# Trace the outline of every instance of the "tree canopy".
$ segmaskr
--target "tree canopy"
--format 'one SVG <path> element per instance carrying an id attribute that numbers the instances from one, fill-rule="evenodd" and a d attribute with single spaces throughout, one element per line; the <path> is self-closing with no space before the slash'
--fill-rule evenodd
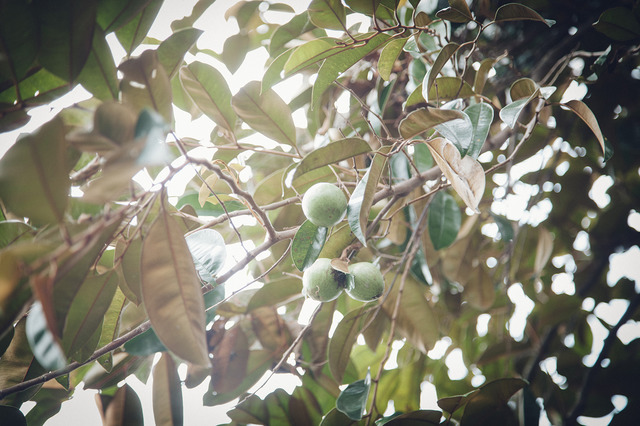
<path id="1" fill-rule="evenodd" d="M 210 407 L 234 401 L 229 424 L 409 425 L 502 425 L 574 424 L 601 417 L 625 426 L 640 418 L 639 284 L 610 267 L 616 255 L 638 249 L 640 190 L 640 3 L 631 1 L 543 1 L 313 0 L 309 2 L 230 1 L 224 19 L 237 22 L 237 33 L 224 35 L 207 25 L 207 12 L 224 1 L 198 0 L 188 14 L 170 22 L 171 35 L 161 41 L 148 35 L 162 7 L 175 2 L 158 0 L 4 0 L 0 2 L 0 133 L 27 126 L 32 108 L 50 104 L 80 85 L 92 96 L 69 105 L 37 129 L 19 135 L 0 159 L 0 424 L 40 425 L 56 414 L 78 385 L 98 391 L 97 407 L 106 425 L 144 424 L 139 396 L 124 380 L 133 374 L 144 383 L 152 376 L 153 418 L 160 425 L 183 424 L 183 389 L 209 383 L 201 402 Z M 237 91 L 230 82 L 253 51 L 269 55 L 260 80 L 243 82 Z M 290 393 L 278 388 L 261 399 L 254 388 L 282 373 L 294 374 L 300 384 Z M 198 40 L 205 34 L 226 38 L 220 52 L 203 46 Z M 425 384 L 435 387 L 438 409 L 420 404 Z M 189 130 L 198 123 L 212 130 L 203 140 Z M 302 202 L 311 187 L 319 194 L 315 200 Z M 36 404 L 25 414 L 20 410 L 28 401 Z M 450 362 L 460 359 L 456 375 Z M 378 270 L 385 286 L 379 293 Z"/>

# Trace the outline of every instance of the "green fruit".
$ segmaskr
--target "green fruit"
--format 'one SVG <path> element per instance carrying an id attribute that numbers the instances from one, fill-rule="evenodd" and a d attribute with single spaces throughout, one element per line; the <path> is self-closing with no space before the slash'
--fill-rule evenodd
<path id="1" fill-rule="evenodd" d="M 368 262 L 361 262 L 349 266 L 349 273 L 354 277 L 351 286 L 346 289 L 347 293 L 351 297 L 356 300 L 367 302 L 377 299 L 383 294 L 385 285 L 383 276 L 377 266 Z"/>
<path id="2" fill-rule="evenodd" d="M 303 272 L 303 286 L 302 295 L 321 302 L 326 302 L 336 299 L 344 289 L 346 281 L 346 274 L 336 270 L 331 267 L 331 260 L 327 258 L 319 258 L 307 269 Z"/>
<path id="3" fill-rule="evenodd" d="M 322 182 L 314 185 L 306 191 L 302 201 L 302 209 L 307 219 L 317 226 L 326 227 L 330 227 L 340 222 L 345 217 L 347 206 L 347 199 L 341 190 L 332 184 Z"/>

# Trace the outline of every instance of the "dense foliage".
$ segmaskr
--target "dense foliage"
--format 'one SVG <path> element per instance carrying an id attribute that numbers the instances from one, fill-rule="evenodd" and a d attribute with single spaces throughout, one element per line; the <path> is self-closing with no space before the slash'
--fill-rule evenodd
<path id="1" fill-rule="evenodd" d="M 0 5 L 0 133 L 20 128 L 30 121 L 29 109 L 48 104 L 81 84 L 93 97 L 69 106 L 33 132 L 21 134 L 0 161 L 0 423 L 39 425 L 55 414 L 79 384 L 99 391 L 98 407 L 106 424 L 142 424 L 139 396 L 123 380 L 133 374 L 144 382 L 152 375 L 155 424 L 183 424 L 182 389 L 209 383 L 201 403 L 211 406 L 239 401 L 227 414 L 233 424 L 386 424 L 537 425 L 543 416 L 555 424 L 575 424 L 581 416 L 612 418 L 612 424 L 629 424 L 640 417 L 640 339 L 628 329 L 639 319 L 637 286 L 629 278 L 610 279 L 610 255 L 630 249 L 638 242 L 640 94 L 640 6 L 629 1 L 548 2 L 312 0 L 306 9 L 264 0 L 231 2 L 224 18 L 237 21 L 238 32 L 228 37 L 220 54 L 199 44 L 203 31 L 222 36 L 204 20 L 215 0 L 198 0 L 189 15 L 171 22 L 172 35 L 161 42 L 147 36 L 163 0 L 1 0 Z M 327 258 L 340 287 L 350 289 L 376 270 L 354 279 L 354 263 L 373 262 L 385 278 L 385 291 L 355 291 L 372 302 L 357 301 L 344 292 L 324 304 L 303 297 L 302 275 L 318 258 Z M 329 228 L 306 219 L 301 205 L 304 192 L 319 181 L 336 185 L 348 200 L 345 218 Z M 257 48 L 270 55 L 261 81 L 245 82 L 233 93 L 228 80 Z M 261 399 L 249 390 L 280 373 L 294 374 L 301 384 L 290 394 L 279 388 Z M 185 124 L 177 132 L 174 114 L 212 127 L 210 139 L 195 139 Z M 421 388 L 435 385 L 440 410 L 421 408 Z M 127 57 L 116 64 L 111 49 L 119 42 Z M 622 306 L 612 322 L 599 312 Z M 19 408 L 27 401 L 36 402 L 25 418 Z M 465 366 L 449 368 L 455 355 Z M 178 375 L 178 365 L 186 364 L 186 378 Z M 613 402 L 627 400 L 621 412 Z"/>

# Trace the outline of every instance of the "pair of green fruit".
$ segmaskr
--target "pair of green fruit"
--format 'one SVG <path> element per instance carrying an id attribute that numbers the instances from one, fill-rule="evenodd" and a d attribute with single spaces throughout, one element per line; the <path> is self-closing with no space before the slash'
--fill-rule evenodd
<path id="1" fill-rule="evenodd" d="M 354 299 L 367 302 L 379 298 L 384 290 L 384 279 L 378 268 L 370 262 L 361 262 L 348 266 L 348 274 L 332 267 L 330 258 L 318 258 L 310 267 L 306 269 L 303 275 L 303 294 L 315 300 L 323 302 L 334 300 L 345 290 Z M 342 191 L 334 185 L 327 183 L 317 183 L 307 190 L 302 201 L 303 212 L 308 220 L 318 227 L 331 227 L 342 221 L 346 213 L 347 207 L 347 200 Z"/>
<path id="2" fill-rule="evenodd" d="M 356 300 L 367 302 L 378 299 L 384 293 L 384 280 L 382 274 L 374 264 L 367 262 L 356 263 L 348 267 L 348 274 L 333 268 L 329 258 L 318 258 L 303 274 L 303 295 L 320 302 L 327 302 L 335 299 L 345 290 L 348 295 Z M 349 281 L 349 274 L 353 279 Z"/>

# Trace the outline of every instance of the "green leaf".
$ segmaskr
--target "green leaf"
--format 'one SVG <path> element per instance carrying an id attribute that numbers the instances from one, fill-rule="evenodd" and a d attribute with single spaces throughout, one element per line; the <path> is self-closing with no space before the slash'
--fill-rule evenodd
<path id="1" fill-rule="evenodd" d="M 443 136 L 455 145 L 462 156 L 465 156 L 471 144 L 473 136 L 473 125 L 467 114 L 463 112 L 463 115 L 459 118 L 435 126 L 435 129 Z"/>
<path id="2" fill-rule="evenodd" d="M 36 405 L 25 415 L 27 425 L 32 426 L 43 426 L 48 420 L 59 412 L 61 407 L 62 402 L 69 400 L 74 391 L 61 388 L 51 386 L 53 387 L 42 387 L 31 399 Z M 1 413 L 0 418 L 3 418 Z M 15 423 L 9 423 L 12 425 Z M 66 377 L 68 380 L 68 375 Z"/>
<path id="3" fill-rule="evenodd" d="M 384 155 L 389 152 L 390 147 L 382 147 L 374 157 L 369 168 L 356 187 L 351 196 L 348 202 L 347 209 L 347 217 L 349 225 L 353 233 L 366 248 L 366 232 L 370 209 L 373 204 L 373 198 L 375 194 L 379 180 L 383 172 L 387 157 Z"/>
<path id="4" fill-rule="evenodd" d="M 99 25 L 107 32 L 111 32 L 119 28 L 136 17 L 145 7 L 148 7 L 149 0 L 98 0 L 97 16 L 96 19 Z"/>
<path id="5" fill-rule="evenodd" d="M 438 330 L 438 320 L 433 308 L 425 297 L 425 292 L 424 285 L 415 280 L 410 273 L 405 279 L 403 291 L 401 295 L 400 306 L 403 308 L 399 310 L 397 318 L 398 329 L 401 335 L 419 351 L 426 354 L 433 346 L 439 338 L 440 334 Z M 391 289 L 389 295 L 383 304 L 383 310 L 390 319 L 394 311 L 399 289 L 401 283 L 397 282 Z M 389 272 L 385 277 L 385 282 L 392 282 L 394 279 L 394 272 Z"/>
<path id="6" fill-rule="evenodd" d="M 168 350 L 165 346 L 159 339 L 157 335 L 152 328 L 149 329 L 125 343 L 123 347 L 125 351 L 131 355 L 140 356 L 142 357 L 154 354 L 158 352 L 162 352 Z"/>
<path id="7" fill-rule="evenodd" d="M 384 80 L 388 81 L 394 65 L 399 56 L 402 52 L 402 50 L 407 42 L 408 37 L 393 39 L 387 43 L 381 51 L 377 66 L 378 66 L 378 72 Z"/>
<path id="8" fill-rule="evenodd" d="M 365 44 L 357 47 L 346 48 L 345 50 L 326 58 L 318 71 L 318 75 L 314 84 L 312 94 L 312 109 L 318 106 L 322 95 L 337 77 L 370 53 L 386 43 L 391 37 L 386 34 L 382 33 L 376 35 Z"/>
<path id="9" fill-rule="evenodd" d="M 246 311 L 247 313 L 264 306 L 276 306 L 286 302 L 293 298 L 301 297 L 300 293 L 302 289 L 302 284 L 300 279 L 296 278 L 286 278 L 274 281 L 265 284 L 264 286 L 254 293 L 249 302 Z"/>
<path id="10" fill-rule="evenodd" d="M 507 424 L 508 418 L 513 416 L 511 409 L 507 405 L 508 400 L 519 390 L 528 385 L 525 380 L 514 378 L 508 378 L 504 379 L 498 379 L 482 386 L 470 396 L 459 424 L 466 426 L 477 426 L 495 424 Z"/>
<path id="11" fill-rule="evenodd" d="M 441 425 L 440 420 L 443 414 L 439 411 L 433 410 L 420 410 L 394 416 L 387 421 L 378 423 L 376 422 L 377 426 L 387 425 L 388 426 L 416 426 Z"/>
<path id="12" fill-rule="evenodd" d="M 67 315 L 62 337 L 62 347 L 68 356 L 74 355 L 101 325 L 105 315 L 112 301 L 118 285 L 118 277 L 114 269 L 102 275 L 96 275 L 88 277 L 79 288 L 72 301 Z"/>
<path id="13" fill-rule="evenodd" d="M 25 417 L 19 409 L 15 407 L 6 405 L 0 405 L 0 416 L 3 425 L 22 426 L 27 426 L 27 422 Z"/>
<path id="14" fill-rule="evenodd" d="M 487 58 L 482 60 L 474 78 L 474 82 L 473 87 L 474 92 L 481 95 L 484 89 L 489 72 L 492 68 L 496 61 L 492 58 Z"/>
<path id="15" fill-rule="evenodd" d="M 265 350 L 251 350 L 249 354 L 245 373 L 241 384 L 236 387 L 233 391 L 225 393 L 219 393 L 214 390 L 211 385 L 208 391 L 203 397 L 203 404 L 206 406 L 213 406 L 226 403 L 231 401 L 243 394 L 257 382 L 272 365 L 273 361 L 271 351 Z"/>
<path id="16" fill-rule="evenodd" d="M 284 66 L 293 52 L 293 48 L 287 50 L 282 53 L 275 59 L 271 63 L 266 70 L 263 75 L 261 87 L 261 91 L 263 91 L 270 88 L 278 82 L 282 80 L 282 74 Z"/>
<path id="17" fill-rule="evenodd" d="M 437 401 L 438 406 L 444 411 L 453 414 L 461 408 L 465 406 L 469 400 L 478 390 L 474 390 L 464 395 L 459 395 L 448 397 L 442 398 Z"/>
<path id="18" fill-rule="evenodd" d="M 428 148 L 426 144 L 422 143 L 417 144 L 413 145 L 414 149 L 413 158 L 414 156 L 414 162 L 419 172 L 422 173 L 432 168 L 433 166 L 433 159 Z"/>
<path id="19" fill-rule="evenodd" d="M 300 46 L 296 47 L 284 66 L 285 77 L 289 76 L 306 68 L 328 57 L 344 50 L 345 48 L 338 44 L 336 39 L 328 38 L 320 38 L 308 42 Z"/>
<path id="20" fill-rule="evenodd" d="M 466 108 L 464 111 L 471 121 L 473 128 L 473 134 L 470 145 L 466 153 L 466 154 L 472 158 L 477 159 L 487 138 L 494 116 L 494 112 L 492 107 L 485 103 L 479 103 Z"/>
<path id="21" fill-rule="evenodd" d="M 171 29 L 174 31 L 184 28 L 192 27 L 193 25 L 202 15 L 216 0 L 198 0 L 194 5 L 189 15 L 177 20 L 174 20 L 171 24 Z"/>
<path id="22" fill-rule="evenodd" d="M 196 61 L 180 69 L 180 80 L 186 92 L 200 110 L 217 124 L 232 134 L 235 128 L 237 117 L 235 112 L 231 105 L 231 92 L 222 74 L 216 69 L 209 65 Z"/>
<path id="23" fill-rule="evenodd" d="M 179 357 L 194 364 L 206 366 L 209 362 L 205 331 L 205 318 L 204 303 L 195 267 L 189 249 L 178 224 L 164 209 L 150 229 L 142 247 L 141 266 L 141 278 L 142 298 L 152 326 L 165 346 Z"/>
<path id="24" fill-rule="evenodd" d="M 511 100 L 514 101 L 532 96 L 539 88 L 535 81 L 531 79 L 527 78 L 521 78 L 516 81 L 512 84 L 510 88 L 510 92 Z"/>
<path id="25" fill-rule="evenodd" d="M 433 100 L 428 97 L 432 86 L 438 75 L 444 66 L 457 51 L 461 45 L 453 42 L 450 42 L 441 49 L 433 64 L 427 72 L 424 78 L 422 85 L 423 97 L 428 100 Z"/>
<path id="26" fill-rule="evenodd" d="M 194 28 L 185 28 L 175 32 L 168 38 L 159 45 L 157 50 L 158 58 L 161 64 L 165 69 L 170 79 L 177 74 L 181 64 L 183 63 L 184 56 L 196 42 L 204 31 Z"/>
<path id="27" fill-rule="evenodd" d="M 355 343 L 357 338 L 370 316 L 371 311 L 367 311 L 363 306 L 347 313 L 337 326 L 329 343 L 328 356 L 329 367 L 336 382 L 341 383 L 348 364 L 350 360 L 350 355 L 352 348 Z"/>
<path id="28" fill-rule="evenodd" d="M 512 224 L 506 217 L 490 212 L 491 216 L 498 227 L 500 233 L 500 237 L 502 241 L 507 242 L 512 241 L 514 237 L 514 232 Z"/>
<path id="29" fill-rule="evenodd" d="M 606 157 L 607 151 L 606 141 L 600 129 L 597 119 L 591 110 L 584 102 L 577 100 L 573 100 L 561 105 L 567 107 L 573 112 L 589 127 L 596 137 Z"/>
<path id="30" fill-rule="evenodd" d="M 122 278 L 119 282 L 120 289 L 129 300 L 138 305 L 142 302 L 140 283 L 140 261 L 142 246 L 142 240 L 139 238 L 127 241 L 120 240 L 116 243 L 115 254 L 116 258 L 122 258 L 120 269 L 122 274 Z"/>
<path id="31" fill-rule="evenodd" d="M 208 283 L 213 283 L 215 275 L 224 265 L 226 258 L 226 247 L 224 239 L 220 233 L 212 229 L 202 229 L 191 234 L 186 237 L 186 241 L 198 274 L 200 278 Z"/>
<path id="32" fill-rule="evenodd" d="M 21 1 L 5 1 L 0 4 L 0 40 L 4 41 L 0 45 L 0 80 L 7 80 L 16 83 L 22 79 L 35 61 L 38 50 L 38 39 L 36 23 L 32 11 L 27 2 Z"/>
<path id="33" fill-rule="evenodd" d="M 469 8 L 465 0 L 449 0 L 450 7 L 441 10 L 436 13 L 436 15 L 438 18 L 447 20 L 452 22 L 459 23 L 466 23 L 473 20 L 473 17 Z"/>
<path id="34" fill-rule="evenodd" d="M 133 389 L 127 384 L 117 389 L 113 396 L 104 393 L 99 395 L 96 399 L 98 407 L 104 420 L 104 424 L 109 425 L 114 425 L 123 424 L 123 419 L 126 419 L 126 424 L 133 426 L 140 426 L 144 424 L 142 406 L 139 398 Z"/>
<path id="35" fill-rule="evenodd" d="M 354 424 L 354 421 L 347 416 L 336 408 L 331 409 L 325 416 L 319 426 L 350 426 Z"/>
<path id="36" fill-rule="evenodd" d="M 28 217 L 35 226 L 61 222 L 67 205 L 67 200 L 70 183 L 68 174 L 67 153 L 64 124 L 58 116 L 33 133 L 22 135 L 0 160 L 0 198 L 7 209 L 20 217 Z"/>
<path id="37" fill-rule="evenodd" d="M 629 8 L 619 6 L 611 8 L 604 11 L 600 16 L 597 22 L 593 24 L 594 28 L 608 37 L 616 41 L 624 42 L 633 40 L 640 37 L 640 23 Z"/>
<path id="38" fill-rule="evenodd" d="M 401 136 L 405 139 L 409 140 L 434 127 L 445 122 L 458 119 L 464 119 L 464 113 L 460 111 L 431 108 L 427 107 L 428 108 L 421 108 L 411 112 L 400 122 L 399 129 Z"/>
<path id="39" fill-rule="evenodd" d="M 54 336 L 50 331 L 40 302 L 35 302 L 32 306 L 26 321 L 24 330 L 32 351 L 38 363 L 48 370 L 55 370 L 63 368 L 66 364 L 66 360 L 64 355 Z"/>
<path id="40" fill-rule="evenodd" d="M 120 321 L 120 315 L 127 301 L 125 296 L 122 291 L 116 289 L 113 299 L 104 316 L 104 320 L 102 324 L 102 329 L 99 341 L 97 347 L 102 348 L 117 338 L 118 336 Z M 98 358 L 98 361 L 106 371 L 111 371 L 113 364 L 113 356 L 112 351 Z"/>
<path id="41" fill-rule="evenodd" d="M 38 60 L 47 70 L 68 82 L 73 82 L 80 73 L 86 62 L 90 52 L 92 43 L 96 17 L 97 1 L 65 0 L 55 2 L 44 0 L 39 0 L 34 6 L 39 22 L 40 48 Z"/>
<path id="42" fill-rule="evenodd" d="M 298 270 L 303 271 L 314 263 L 323 247 L 326 239 L 328 229 L 325 227 L 318 227 L 307 219 L 300 227 L 296 233 L 292 242 L 291 253 L 294 264 Z"/>
<path id="43" fill-rule="evenodd" d="M 329 143 L 329 144 L 323 147 L 317 149 L 306 155 L 298 165 L 294 174 L 294 181 L 309 172 L 327 165 L 351 158 L 371 151 L 369 144 L 364 140 L 360 138 L 348 138 Z"/>
<path id="44" fill-rule="evenodd" d="M 466 98 L 477 95 L 476 94 L 468 83 L 457 77 L 438 77 L 435 81 L 428 94 L 428 98 L 429 102 L 439 100 L 437 101 L 450 100 L 460 98 Z"/>
<path id="45" fill-rule="evenodd" d="M 445 192 L 439 191 L 434 196 L 429 206 L 428 219 L 428 228 L 430 237 L 434 247 L 437 250 L 447 247 L 454 242 L 458 234 L 461 224 L 461 215 L 460 210 L 453 197 Z"/>
<path id="46" fill-rule="evenodd" d="M 538 21 L 544 23 L 550 27 L 555 24 L 555 20 L 545 19 L 532 9 L 521 4 L 513 3 L 502 5 L 497 11 L 494 20 L 495 22 L 499 22 L 521 20 L 529 20 Z"/>
<path id="47" fill-rule="evenodd" d="M 221 59 L 231 73 L 234 74 L 243 63 L 247 53 L 250 49 L 251 41 L 247 35 L 241 32 L 241 33 L 233 35 L 227 38 L 224 43 Z"/>
<path id="48" fill-rule="evenodd" d="M 90 52 L 85 65 L 78 77 L 78 82 L 100 100 L 117 100 L 119 91 L 115 63 L 110 49 L 105 39 L 105 35 L 99 27 L 96 27 L 93 36 L 93 41 Z"/>
<path id="49" fill-rule="evenodd" d="M 22 221 L 14 220 L 9 220 L 0 222 L 0 248 L 4 248 L 9 246 L 22 240 L 28 239 L 35 234 L 35 229 Z"/>
<path id="50" fill-rule="evenodd" d="M 122 99 L 123 103 L 130 105 L 138 112 L 146 108 L 150 108 L 158 112 L 162 116 L 166 123 L 172 123 L 172 108 L 171 85 L 167 73 L 158 60 L 157 52 L 154 50 L 146 50 L 139 57 L 130 59 L 122 63 L 117 69 L 123 73 L 123 78 L 121 82 Z"/>
<path id="51" fill-rule="evenodd" d="M 128 56 L 143 42 L 157 15 L 164 0 L 138 0 L 134 1 L 122 0 L 115 1 L 107 0 L 103 0 L 100 3 L 98 14 L 100 25 L 110 31 L 117 28 L 115 33 L 119 41 L 126 51 Z M 102 16 L 101 12 L 102 8 L 104 11 Z"/>
<path id="52" fill-rule="evenodd" d="M 181 385 L 181 381 L 177 371 L 177 367 L 169 354 L 164 352 L 154 367 L 153 372 L 153 380 L 152 395 L 154 420 L 156 425 L 179 425 L 183 424 L 183 401 Z"/>
<path id="53" fill-rule="evenodd" d="M 526 98 L 519 99 L 507 105 L 501 109 L 499 115 L 502 121 L 506 124 L 513 129 L 516 126 L 518 118 L 523 110 L 532 100 L 538 96 L 540 92 L 537 88 L 533 94 Z"/>
<path id="54" fill-rule="evenodd" d="M 308 7 L 309 19 L 316 27 L 342 31 L 346 30 L 346 14 L 345 9 L 340 0 L 312 0 Z"/>
<path id="55" fill-rule="evenodd" d="M 269 43 L 269 52 L 271 56 L 275 56 L 288 42 L 311 30 L 316 27 L 310 22 L 309 15 L 306 11 L 293 17 L 290 21 L 280 26 L 274 31 Z"/>
<path id="56" fill-rule="evenodd" d="M 252 81 L 243 87 L 232 99 L 232 104 L 234 109 L 240 118 L 246 122 L 250 127 L 268 137 L 280 143 L 296 147 L 296 132 L 289 106 L 285 103 L 275 91 L 268 89 L 261 92 L 261 83 L 257 81 Z"/>
<path id="57" fill-rule="evenodd" d="M 347 415 L 350 419 L 358 421 L 361 420 L 365 412 L 368 397 L 370 389 L 371 381 L 370 371 L 368 371 L 365 379 L 357 381 L 348 385 L 344 390 L 342 390 L 336 401 L 336 408 L 343 413 Z"/>

